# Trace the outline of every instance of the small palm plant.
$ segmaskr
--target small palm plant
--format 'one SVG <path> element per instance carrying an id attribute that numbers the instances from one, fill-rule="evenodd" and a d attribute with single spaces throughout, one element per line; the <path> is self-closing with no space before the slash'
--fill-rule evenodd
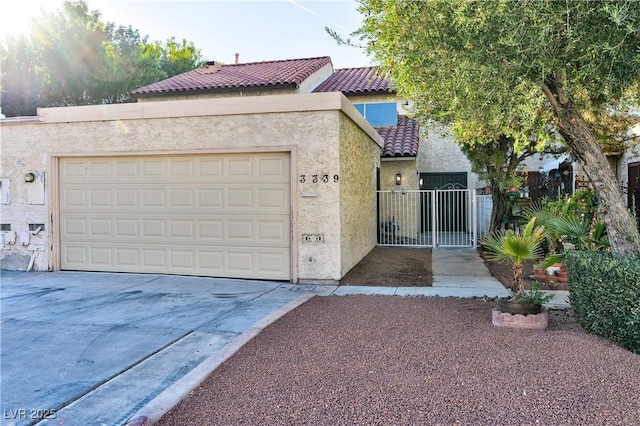
<path id="1" fill-rule="evenodd" d="M 514 292 L 513 299 L 517 301 L 520 295 L 524 294 L 524 284 L 522 278 L 523 261 L 528 260 L 534 260 L 539 259 L 542 255 L 542 243 L 545 237 L 543 226 L 535 226 L 536 220 L 534 216 L 522 229 L 510 230 L 499 230 L 486 236 L 480 241 L 487 251 L 489 260 L 496 261 L 502 261 L 506 260 L 510 262 L 512 266 L 513 276 L 513 288 Z"/>
<path id="2" fill-rule="evenodd" d="M 572 213 L 568 208 L 570 203 L 556 204 L 546 204 L 539 201 L 524 209 L 523 214 L 524 218 L 528 220 L 535 218 L 535 222 L 537 226 L 542 226 L 546 229 L 544 233 L 549 246 L 549 254 L 555 254 L 557 250 L 557 245 L 562 235 L 559 232 L 553 225 L 553 222 L 559 218 L 567 218 L 572 217 Z"/>

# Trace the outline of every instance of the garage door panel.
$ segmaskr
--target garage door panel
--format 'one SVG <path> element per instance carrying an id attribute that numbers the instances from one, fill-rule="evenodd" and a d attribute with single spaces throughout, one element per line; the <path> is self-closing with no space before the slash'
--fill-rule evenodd
<path id="1" fill-rule="evenodd" d="M 229 159 L 227 163 L 228 167 L 228 173 L 229 177 L 244 178 L 244 179 L 253 177 L 253 162 L 251 158 L 239 158 L 237 159 Z"/>
<path id="2" fill-rule="evenodd" d="M 106 247 L 92 247 L 90 251 L 90 260 L 92 264 L 97 265 L 109 266 L 109 265 L 113 264 L 113 249 Z"/>
<path id="3" fill-rule="evenodd" d="M 210 178 L 215 177 L 220 178 L 224 176 L 224 160 L 220 158 L 211 158 L 207 159 L 198 159 L 199 174 Z"/>
<path id="4" fill-rule="evenodd" d="M 253 220 L 227 220 L 226 223 L 226 235 L 228 239 L 234 242 L 243 241 L 251 241 L 254 239 Z"/>
<path id="5" fill-rule="evenodd" d="M 224 207 L 223 198 L 224 200 L 224 189 L 220 188 L 213 188 L 211 189 L 198 189 L 198 206 L 201 207 L 217 208 L 219 209 Z"/>
<path id="6" fill-rule="evenodd" d="M 125 178 L 136 178 L 139 174 L 139 169 L 140 165 L 138 161 L 134 160 L 116 160 L 115 163 L 115 173 L 111 173 L 108 177 L 116 177 L 120 180 L 123 180 Z"/>
<path id="7" fill-rule="evenodd" d="M 253 194 L 253 190 L 250 188 L 234 188 L 227 191 L 227 204 L 231 209 L 244 210 L 252 210 L 254 207 Z"/>
<path id="8" fill-rule="evenodd" d="M 257 228 L 257 233 L 256 240 L 285 245 L 287 244 L 288 234 L 286 227 L 288 224 L 281 221 L 258 220 L 256 220 Z"/>
<path id="9" fill-rule="evenodd" d="M 257 192 L 257 208 L 263 210 L 274 211 L 282 211 L 288 208 L 287 202 L 288 200 L 287 191 L 283 188 L 262 189 L 258 187 Z"/>
<path id="10" fill-rule="evenodd" d="M 144 160 L 138 160 L 141 164 L 141 177 L 164 177 L 166 173 L 165 169 L 166 165 L 166 161 L 162 159 L 157 159 L 153 160 L 148 159 Z"/>
<path id="11" fill-rule="evenodd" d="M 241 275 L 249 274 L 254 268 L 254 260 L 253 251 L 249 249 L 231 249 L 226 251 L 226 255 L 227 269 L 237 274 L 243 274 Z"/>
<path id="12" fill-rule="evenodd" d="M 85 190 L 81 189 L 70 188 L 65 190 L 61 191 L 61 209 L 78 206 L 79 207 L 84 206 L 88 203 L 86 201 Z"/>
<path id="13" fill-rule="evenodd" d="M 288 161 L 282 158 L 261 158 L 257 160 L 258 164 L 258 174 L 262 177 L 276 179 L 276 181 L 280 181 L 282 177 L 287 175 L 289 173 L 288 168 Z"/>
<path id="14" fill-rule="evenodd" d="M 114 207 L 119 208 L 139 207 L 139 193 L 138 189 L 132 188 L 114 188 L 115 196 L 115 203 Z"/>
<path id="15" fill-rule="evenodd" d="M 89 235 L 92 237 L 105 237 L 110 238 L 112 234 L 112 218 L 91 218 L 89 222 L 90 224 L 90 230 Z"/>
<path id="16" fill-rule="evenodd" d="M 142 189 L 142 207 L 165 207 L 166 204 L 165 199 L 165 190 L 161 188 L 151 188 L 147 189 Z"/>
<path id="17" fill-rule="evenodd" d="M 115 228 L 115 237 L 117 238 L 138 237 L 139 220 L 134 218 L 115 218 L 114 220 L 116 225 Z"/>
<path id="18" fill-rule="evenodd" d="M 146 218 L 142 220 L 142 238 L 159 239 L 165 239 L 167 238 L 164 219 L 152 219 Z"/>
<path id="19" fill-rule="evenodd" d="M 137 270 L 139 263 L 139 253 L 140 249 L 138 248 L 114 247 L 115 255 L 115 259 L 116 261 L 113 267 L 112 271 L 134 272 Z"/>
<path id="20" fill-rule="evenodd" d="M 210 219 L 206 220 L 202 219 L 198 221 L 198 238 L 209 239 L 213 243 L 217 242 L 223 239 L 224 233 L 224 221 L 220 219 Z"/>
<path id="21" fill-rule="evenodd" d="M 72 266 L 82 267 L 89 263 L 88 248 L 89 247 L 81 246 L 68 245 L 62 252 L 62 261 Z"/>
<path id="22" fill-rule="evenodd" d="M 195 254 L 195 250 L 172 250 L 170 253 L 170 264 L 171 268 L 192 269 L 196 266 Z"/>
<path id="23" fill-rule="evenodd" d="M 84 237 L 87 233 L 87 219 L 83 217 L 68 217 L 63 219 L 61 223 L 61 232 L 63 235 Z"/>
<path id="24" fill-rule="evenodd" d="M 169 219 L 169 237 L 172 238 L 176 237 L 181 238 L 195 238 L 195 220 Z"/>
<path id="25" fill-rule="evenodd" d="M 62 269 L 72 269 L 131 272 L 171 273 L 249 278 L 290 279 L 290 217 L 289 158 L 287 154 L 270 154 L 205 155 L 196 156 L 60 159 L 60 208 Z"/>
<path id="26" fill-rule="evenodd" d="M 258 268 L 263 271 L 270 271 L 275 274 L 284 269 L 284 268 L 288 268 L 289 262 L 287 253 L 279 252 L 265 253 L 267 252 L 257 253 Z"/>
<path id="27" fill-rule="evenodd" d="M 194 189 L 182 189 L 178 188 L 169 190 L 169 207 L 195 207 L 194 198 Z"/>
<path id="28" fill-rule="evenodd" d="M 224 252 L 222 249 L 206 248 L 208 249 L 198 250 L 198 261 L 199 269 L 211 275 L 216 276 L 222 276 L 225 270 L 224 267 Z"/>
<path id="29" fill-rule="evenodd" d="M 146 247 L 142 249 L 142 268 L 163 268 L 167 266 L 166 251 L 165 249 L 150 248 Z"/>
<path id="30" fill-rule="evenodd" d="M 63 178 L 67 181 L 71 181 L 80 179 L 84 179 L 87 175 L 88 172 L 86 160 L 76 160 L 68 159 L 66 162 L 65 168 L 61 170 L 61 178 Z"/>
<path id="31" fill-rule="evenodd" d="M 190 178 L 194 173 L 194 159 L 186 158 L 179 159 L 170 159 L 169 164 L 170 176 L 175 177 L 181 177 Z"/>

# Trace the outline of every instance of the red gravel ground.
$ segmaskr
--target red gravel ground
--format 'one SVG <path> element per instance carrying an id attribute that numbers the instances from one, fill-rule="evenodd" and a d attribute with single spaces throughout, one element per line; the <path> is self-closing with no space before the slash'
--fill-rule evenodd
<path id="1" fill-rule="evenodd" d="M 375 296 L 315 297 L 267 328 L 220 367 L 198 388 L 160 421 L 161 425 L 282 425 L 286 424 L 339 425 L 640 425 L 640 356 L 624 350 L 604 339 L 584 333 L 569 312 L 551 312 L 549 329 L 543 331 L 502 329 L 491 326 L 492 301 L 466 299 Z"/>

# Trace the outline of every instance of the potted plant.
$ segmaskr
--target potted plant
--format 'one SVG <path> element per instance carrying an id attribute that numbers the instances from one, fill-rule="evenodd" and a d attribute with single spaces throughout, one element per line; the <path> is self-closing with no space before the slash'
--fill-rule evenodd
<path id="1" fill-rule="evenodd" d="M 541 290 L 541 283 L 537 280 L 532 282 L 530 290 L 524 292 L 519 296 L 518 301 L 519 303 L 524 304 L 524 303 L 539 306 L 541 309 L 541 306 L 553 299 L 554 295 L 546 293 Z"/>
<path id="2" fill-rule="evenodd" d="M 554 296 L 542 297 L 543 293 L 539 288 L 525 291 L 522 275 L 523 261 L 539 259 L 542 253 L 541 244 L 545 238 L 544 227 L 535 225 L 536 220 L 534 216 L 524 227 L 513 230 L 499 230 L 482 238 L 481 243 L 485 249 L 489 260 L 496 261 L 510 261 L 513 273 L 512 296 L 509 300 L 499 299 L 497 308 L 502 312 L 526 315 L 531 313 L 536 314 L 541 312 L 542 305 Z"/>

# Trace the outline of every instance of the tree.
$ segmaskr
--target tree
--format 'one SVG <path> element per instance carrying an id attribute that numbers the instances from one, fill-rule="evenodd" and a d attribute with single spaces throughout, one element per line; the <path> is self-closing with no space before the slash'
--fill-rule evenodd
<path id="1" fill-rule="evenodd" d="M 498 230 L 502 223 L 502 219 L 507 213 L 508 207 L 506 194 L 502 190 L 503 185 L 514 178 L 518 167 L 526 158 L 533 155 L 536 151 L 534 141 L 523 152 L 517 153 L 514 148 L 513 140 L 505 136 L 501 136 L 495 140 L 488 140 L 483 143 L 471 142 L 460 142 L 460 147 L 472 165 L 472 171 L 487 182 L 491 188 L 492 204 L 492 211 L 490 223 L 490 233 Z"/>
<path id="2" fill-rule="evenodd" d="M 41 73 L 41 65 L 37 60 L 29 40 L 23 35 L 6 37 L 5 43 L 0 44 L 0 72 L 1 78 L 0 82 L 1 94 L 0 94 L 2 113 L 9 117 L 23 115 L 29 115 L 28 112 L 35 112 L 37 107 L 41 102 L 41 96 L 43 92 Z"/>
<path id="3" fill-rule="evenodd" d="M 462 0 L 401 1 L 389 0 L 360 0 L 359 10 L 364 16 L 363 26 L 357 33 L 369 51 L 394 78 L 399 95 L 416 100 L 415 115 L 423 121 L 430 120 L 449 125 L 462 121 L 477 124 L 493 138 L 501 134 L 513 138 L 515 144 L 523 143 L 543 127 L 527 124 L 537 122 L 551 124 L 563 138 L 573 155 L 580 160 L 605 208 L 603 216 L 609 235 L 613 253 L 623 255 L 640 255 L 640 235 L 624 203 L 613 173 L 583 113 L 589 111 L 599 111 L 609 115 L 624 114 L 629 106 L 640 99 L 640 49 L 640 1 L 606 1 L 596 2 L 540 0 L 502 0 L 484 1 Z"/>
<path id="4" fill-rule="evenodd" d="M 100 12 L 90 10 L 84 1 L 66 1 L 60 8 L 51 12 L 44 12 L 34 19 L 28 36 L 8 37 L 0 46 L 2 105 L 3 113 L 8 116 L 35 115 L 37 106 L 59 106 L 130 102 L 134 100 L 130 95 L 131 90 L 195 68 L 203 64 L 203 57 L 193 44 L 184 40 L 177 42 L 174 37 L 164 42 L 149 42 L 147 36 L 141 36 L 139 30 L 102 21 Z"/>

